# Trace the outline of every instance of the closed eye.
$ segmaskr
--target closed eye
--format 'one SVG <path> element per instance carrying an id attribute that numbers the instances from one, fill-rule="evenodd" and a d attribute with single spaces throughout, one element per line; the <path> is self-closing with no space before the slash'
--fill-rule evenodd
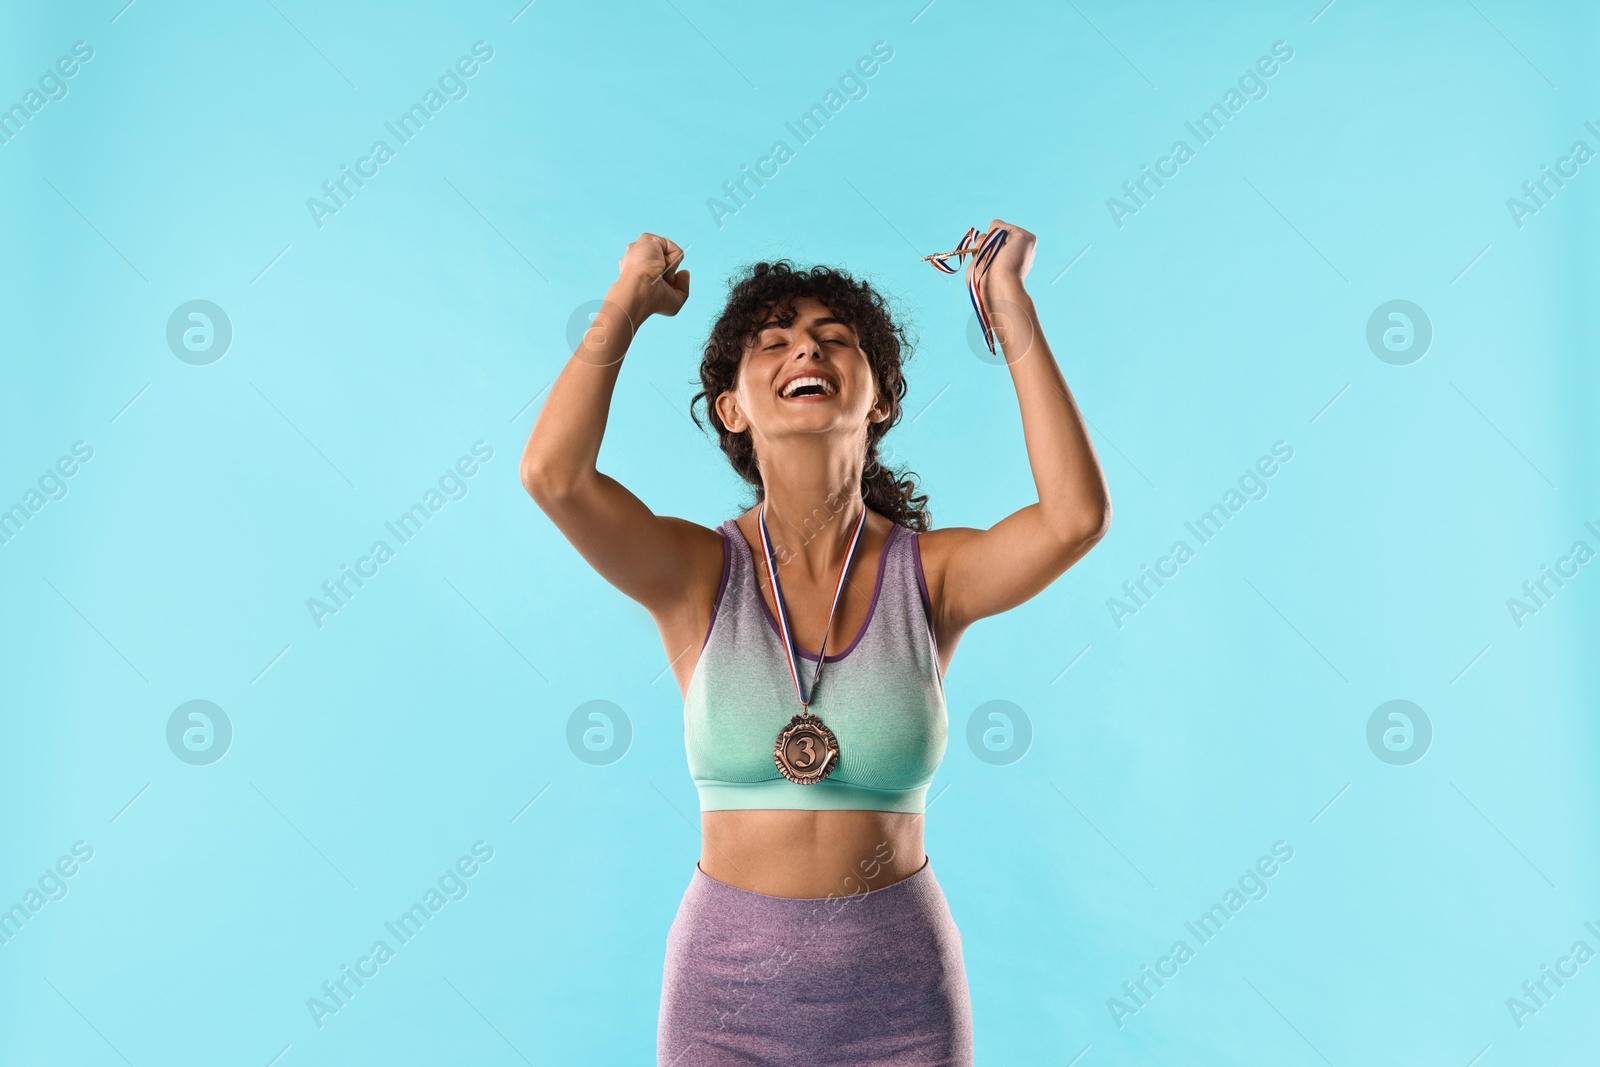
<path id="1" fill-rule="evenodd" d="M 770 351 L 776 349 L 787 347 L 788 342 L 783 340 L 777 340 L 763 346 L 763 351 Z M 842 338 L 824 338 L 821 343 L 825 344 L 836 345 L 849 346 L 852 342 Z"/>

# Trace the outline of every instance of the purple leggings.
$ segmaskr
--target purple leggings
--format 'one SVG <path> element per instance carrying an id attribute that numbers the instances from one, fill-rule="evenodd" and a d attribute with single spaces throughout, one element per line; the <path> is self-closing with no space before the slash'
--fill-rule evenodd
<path id="1" fill-rule="evenodd" d="M 928 861 L 917 872 L 889 886 L 834 898 L 785 898 L 756 893 L 712 879 L 697 866 L 668 935 L 657 1043 L 657 1067 L 723 1067 L 729 1065 L 853 1064 L 892 1067 L 969 1067 L 973 1062 L 973 1032 L 960 935 Z"/>

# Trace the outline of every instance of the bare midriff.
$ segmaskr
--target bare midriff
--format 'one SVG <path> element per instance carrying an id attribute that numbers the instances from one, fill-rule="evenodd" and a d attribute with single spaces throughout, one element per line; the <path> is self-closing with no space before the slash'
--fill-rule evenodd
<path id="1" fill-rule="evenodd" d="M 923 850 L 923 814 L 860 810 L 790 810 L 754 809 L 701 812 L 703 843 L 699 868 L 716 881 L 770 896 L 801 898 L 841 897 L 883 888 L 916 873 L 927 859 Z"/>

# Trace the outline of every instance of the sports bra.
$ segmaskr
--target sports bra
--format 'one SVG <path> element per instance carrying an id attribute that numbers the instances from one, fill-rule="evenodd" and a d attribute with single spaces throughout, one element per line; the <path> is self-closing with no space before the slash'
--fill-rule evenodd
<path id="1" fill-rule="evenodd" d="M 684 726 L 687 761 L 703 811 L 744 809 L 924 811 L 928 787 L 947 747 L 948 720 L 918 533 L 895 523 L 881 552 L 872 598 L 862 628 L 844 650 L 830 653 L 810 709 L 836 734 L 840 760 L 831 775 L 811 785 L 794 784 L 780 773 L 773 758 L 776 736 L 800 710 L 777 621 L 757 585 L 755 553 L 733 518 L 716 527 L 724 542 L 723 572 L 710 626 L 686 693 Z M 797 648 L 802 685 L 809 687 L 817 665 L 816 655 Z"/>

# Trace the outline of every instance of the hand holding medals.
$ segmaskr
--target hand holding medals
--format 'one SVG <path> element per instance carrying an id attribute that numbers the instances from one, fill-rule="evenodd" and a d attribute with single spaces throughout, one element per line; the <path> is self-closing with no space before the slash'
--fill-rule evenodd
<path id="1" fill-rule="evenodd" d="M 968 229 L 957 248 L 951 252 L 923 257 L 937 269 L 946 274 L 956 274 L 959 268 L 948 265 L 948 260 L 970 254 L 974 257 L 968 264 L 967 283 L 968 291 L 991 355 L 995 354 L 994 334 L 981 292 L 981 278 L 1007 239 L 1008 233 L 1005 229 L 994 229 L 980 245 L 976 240 L 981 235 L 976 226 Z"/>
<path id="2" fill-rule="evenodd" d="M 830 775 L 838 763 L 839 749 L 835 735 L 819 718 L 810 713 L 809 704 L 814 697 L 825 662 L 826 642 L 845 585 L 846 577 L 859 545 L 866 519 L 865 505 L 842 565 L 822 643 L 819 649 L 817 670 L 808 691 L 802 688 L 799 677 L 798 658 L 777 576 L 770 539 L 765 521 L 766 504 L 763 500 L 760 513 L 760 528 L 763 551 L 774 596 L 789 669 L 802 709 L 777 736 L 774 747 L 774 758 L 779 771 L 790 781 L 803 785 L 815 784 Z"/>
<path id="3" fill-rule="evenodd" d="M 1005 262 L 995 276 L 1008 285 L 1014 281 L 1019 286 L 1031 266 L 1036 239 L 1034 235 L 1013 224 L 1006 224 L 996 219 L 986 234 L 970 227 L 954 251 L 921 257 L 943 273 L 956 274 L 960 267 L 950 265 L 949 260 L 971 255 L 972 259 L 968 261 L 967 288 L 990 354 L 995 355 L 995 334 L 987 301 L 984 296 L 985 279 L 1009 239 L 1013 239 L 1014 250 L 1005 253 Z"/>

